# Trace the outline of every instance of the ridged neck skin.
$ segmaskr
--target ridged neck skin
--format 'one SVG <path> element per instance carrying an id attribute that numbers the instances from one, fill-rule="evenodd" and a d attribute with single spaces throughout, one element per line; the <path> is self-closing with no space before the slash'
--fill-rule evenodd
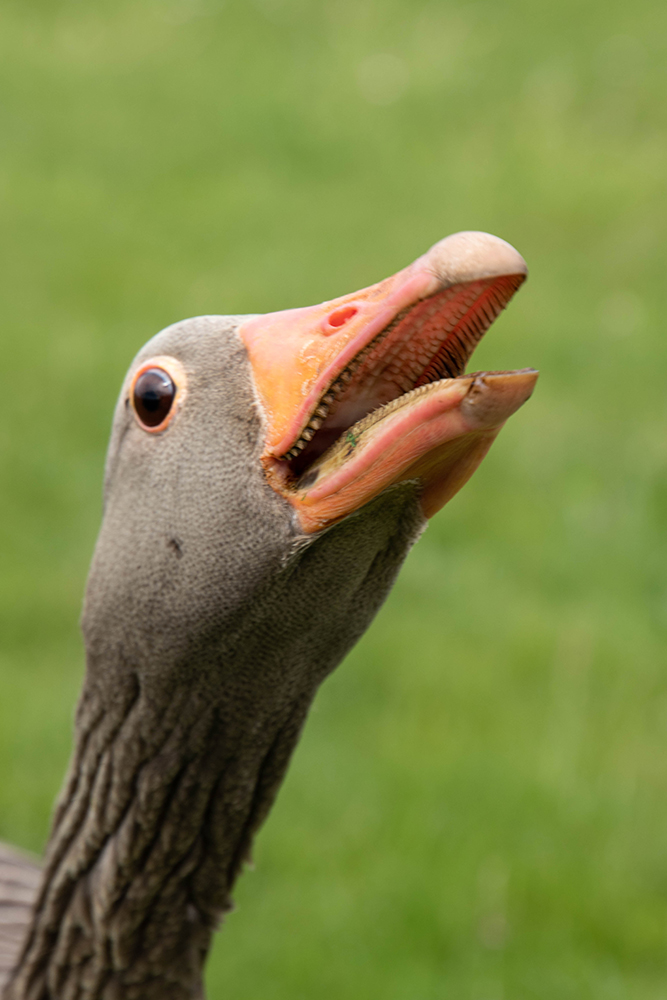
<path id="1" fill-rule="evenodd" d="M 25 949 L 4 996 L 5 1000 L 189 1000 L 203 996 L 202 969 L 213 931 L 230 905 L 230 890 L 250 849 L 252 838 L 271 806 L 316 688 L 366 629 L 384 599 L 405 556 L 424 526 L 413 486 L 408 484 L 389 492 L 306 547 L 298 548 L 237 621 L 213 627 L 173 663 L 135 662 L 126 655 L 132 643 L 89 641 L 87 678 L 77 714 L 75 752 L 49 844 L 44 880 Z"/>
<path id="2" fill-rule="evenodd" d="M 150 696 L 128 685 L 113 710 L 102 710 L 97 692 L 86 690 L 79 709 L 79 741 L 68 785 L 58 811 L 47 856 L 45 878 L 28 947 L 7 997 L 62 1000 L 93 998 L 177 1000 L 202 996 L 201 976 L 212 933 L 229 904 L 229 894 L 254 831 L 268 808 L 298 735 L 308 703 L 285 705 L 270 718 L 259 716 L 255 726 L 238 727 L 223 716 L 239 706 L 211 704 L 201 691 L 174 691 L 168 707 L 150 705 Z"/>

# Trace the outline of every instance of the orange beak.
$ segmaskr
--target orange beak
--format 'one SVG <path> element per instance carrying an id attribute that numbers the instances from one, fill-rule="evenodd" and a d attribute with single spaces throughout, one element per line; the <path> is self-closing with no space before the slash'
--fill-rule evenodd
<path id="1" fill-rule="evenodd" d="M 464 376 L 464 367 L 477 342 L 526 277 L 527 267 L 518 253 L 506 242 L 484 233 L 460 233 L 441 241 L 407 268 L 371 287 L 319 305 L 248 318 L 238 330 L 248 353 L 265 430 L 264 467 L 271 486 L 292 503 L 304 532 L 318 531 L 353 512 L 389 486 L 407 480 L 419 481 L 424 513 L 430 517 L 464 484 L 482 459 L 505 420 L 530 396 L 538 373 L 531 370 Z"/>

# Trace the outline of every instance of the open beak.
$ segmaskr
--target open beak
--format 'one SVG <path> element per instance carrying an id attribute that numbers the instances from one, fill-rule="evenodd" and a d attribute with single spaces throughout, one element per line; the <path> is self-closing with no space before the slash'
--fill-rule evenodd
<path id="1" fill-rule="evenodd" d="M 480 463 L 506 419 L 531 396 L 538 373 L 532 369 L 465 375 L 465 367 L 477 343 L 528 275 L 524 260 L 508 243 L 488 234 L 468 231 L 444 239 L 404 270 L 367 289 L 315 306 L 252 317 L 238 329 L 249 356 L 257 396 L 266 429 L 262 462 L 270 485 L 293 505 L 303 531 L 315 532 L 354 512 L 389 486 L 412 479 L 420 484 L 422 509 L 429 518 L 460 489 Z"/>

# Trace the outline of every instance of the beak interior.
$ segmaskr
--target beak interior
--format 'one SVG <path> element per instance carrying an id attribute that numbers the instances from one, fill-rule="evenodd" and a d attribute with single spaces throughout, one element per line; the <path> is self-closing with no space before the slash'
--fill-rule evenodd
<path id="1" fill-rule="evenodd" d="M 418 388 L 443 380 L 461 377 L 474 350 L 486 331 L 504 308 L 526 277 L 525 263 L 515 251 L 501 240 L 500 264 L 512 253 L 517 260 L 511 261 L 518 270 L 513 273 L 490 274 L 447 284 L 453 275 L 468 275 L 474 270 L 480 251 L 476 241 L 464 241 L 459 250 L 458 267 L 454 269 L 445 245 L 458 237 L 450 237 L 433 248 L 425 258 L 433 269 L 438 268 L 437 291 L 399 313 L 337 376 L 323 395 L 299 438 L 285 456 L 292 476 L 298 478 L 339 439 L 372 412 Z M 447 261 L 450 271 L 444 272 L 443 261 Z M 461 237 L 487 234 L 457 234 Z"/>

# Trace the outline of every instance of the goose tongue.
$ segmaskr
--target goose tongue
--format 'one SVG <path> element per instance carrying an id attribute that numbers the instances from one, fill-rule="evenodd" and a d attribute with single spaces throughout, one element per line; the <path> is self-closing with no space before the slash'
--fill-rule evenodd
<path id="1" fill-rule="evenodd" d="M 266 432 L 263 461 L 269 483 L 295 506 L 303 530 L 316 531 L 353 512 L 388 485 L 415 478 L 422 484 L 422 507 L 429 517 L 471 476 L 506 418 L 529 397 L 538 373 L 527 370 L 468 379 L 462 375 L 474 347 L 527 275 L 526 263 L 509 244 L 486 233 L 458 233 L 439 242 L 410 266 L 376 285 L 319 305 L 249 318 L 238 330 L 248 354 Z M 481 398 L 486 416 L 479 420 Z"/>

